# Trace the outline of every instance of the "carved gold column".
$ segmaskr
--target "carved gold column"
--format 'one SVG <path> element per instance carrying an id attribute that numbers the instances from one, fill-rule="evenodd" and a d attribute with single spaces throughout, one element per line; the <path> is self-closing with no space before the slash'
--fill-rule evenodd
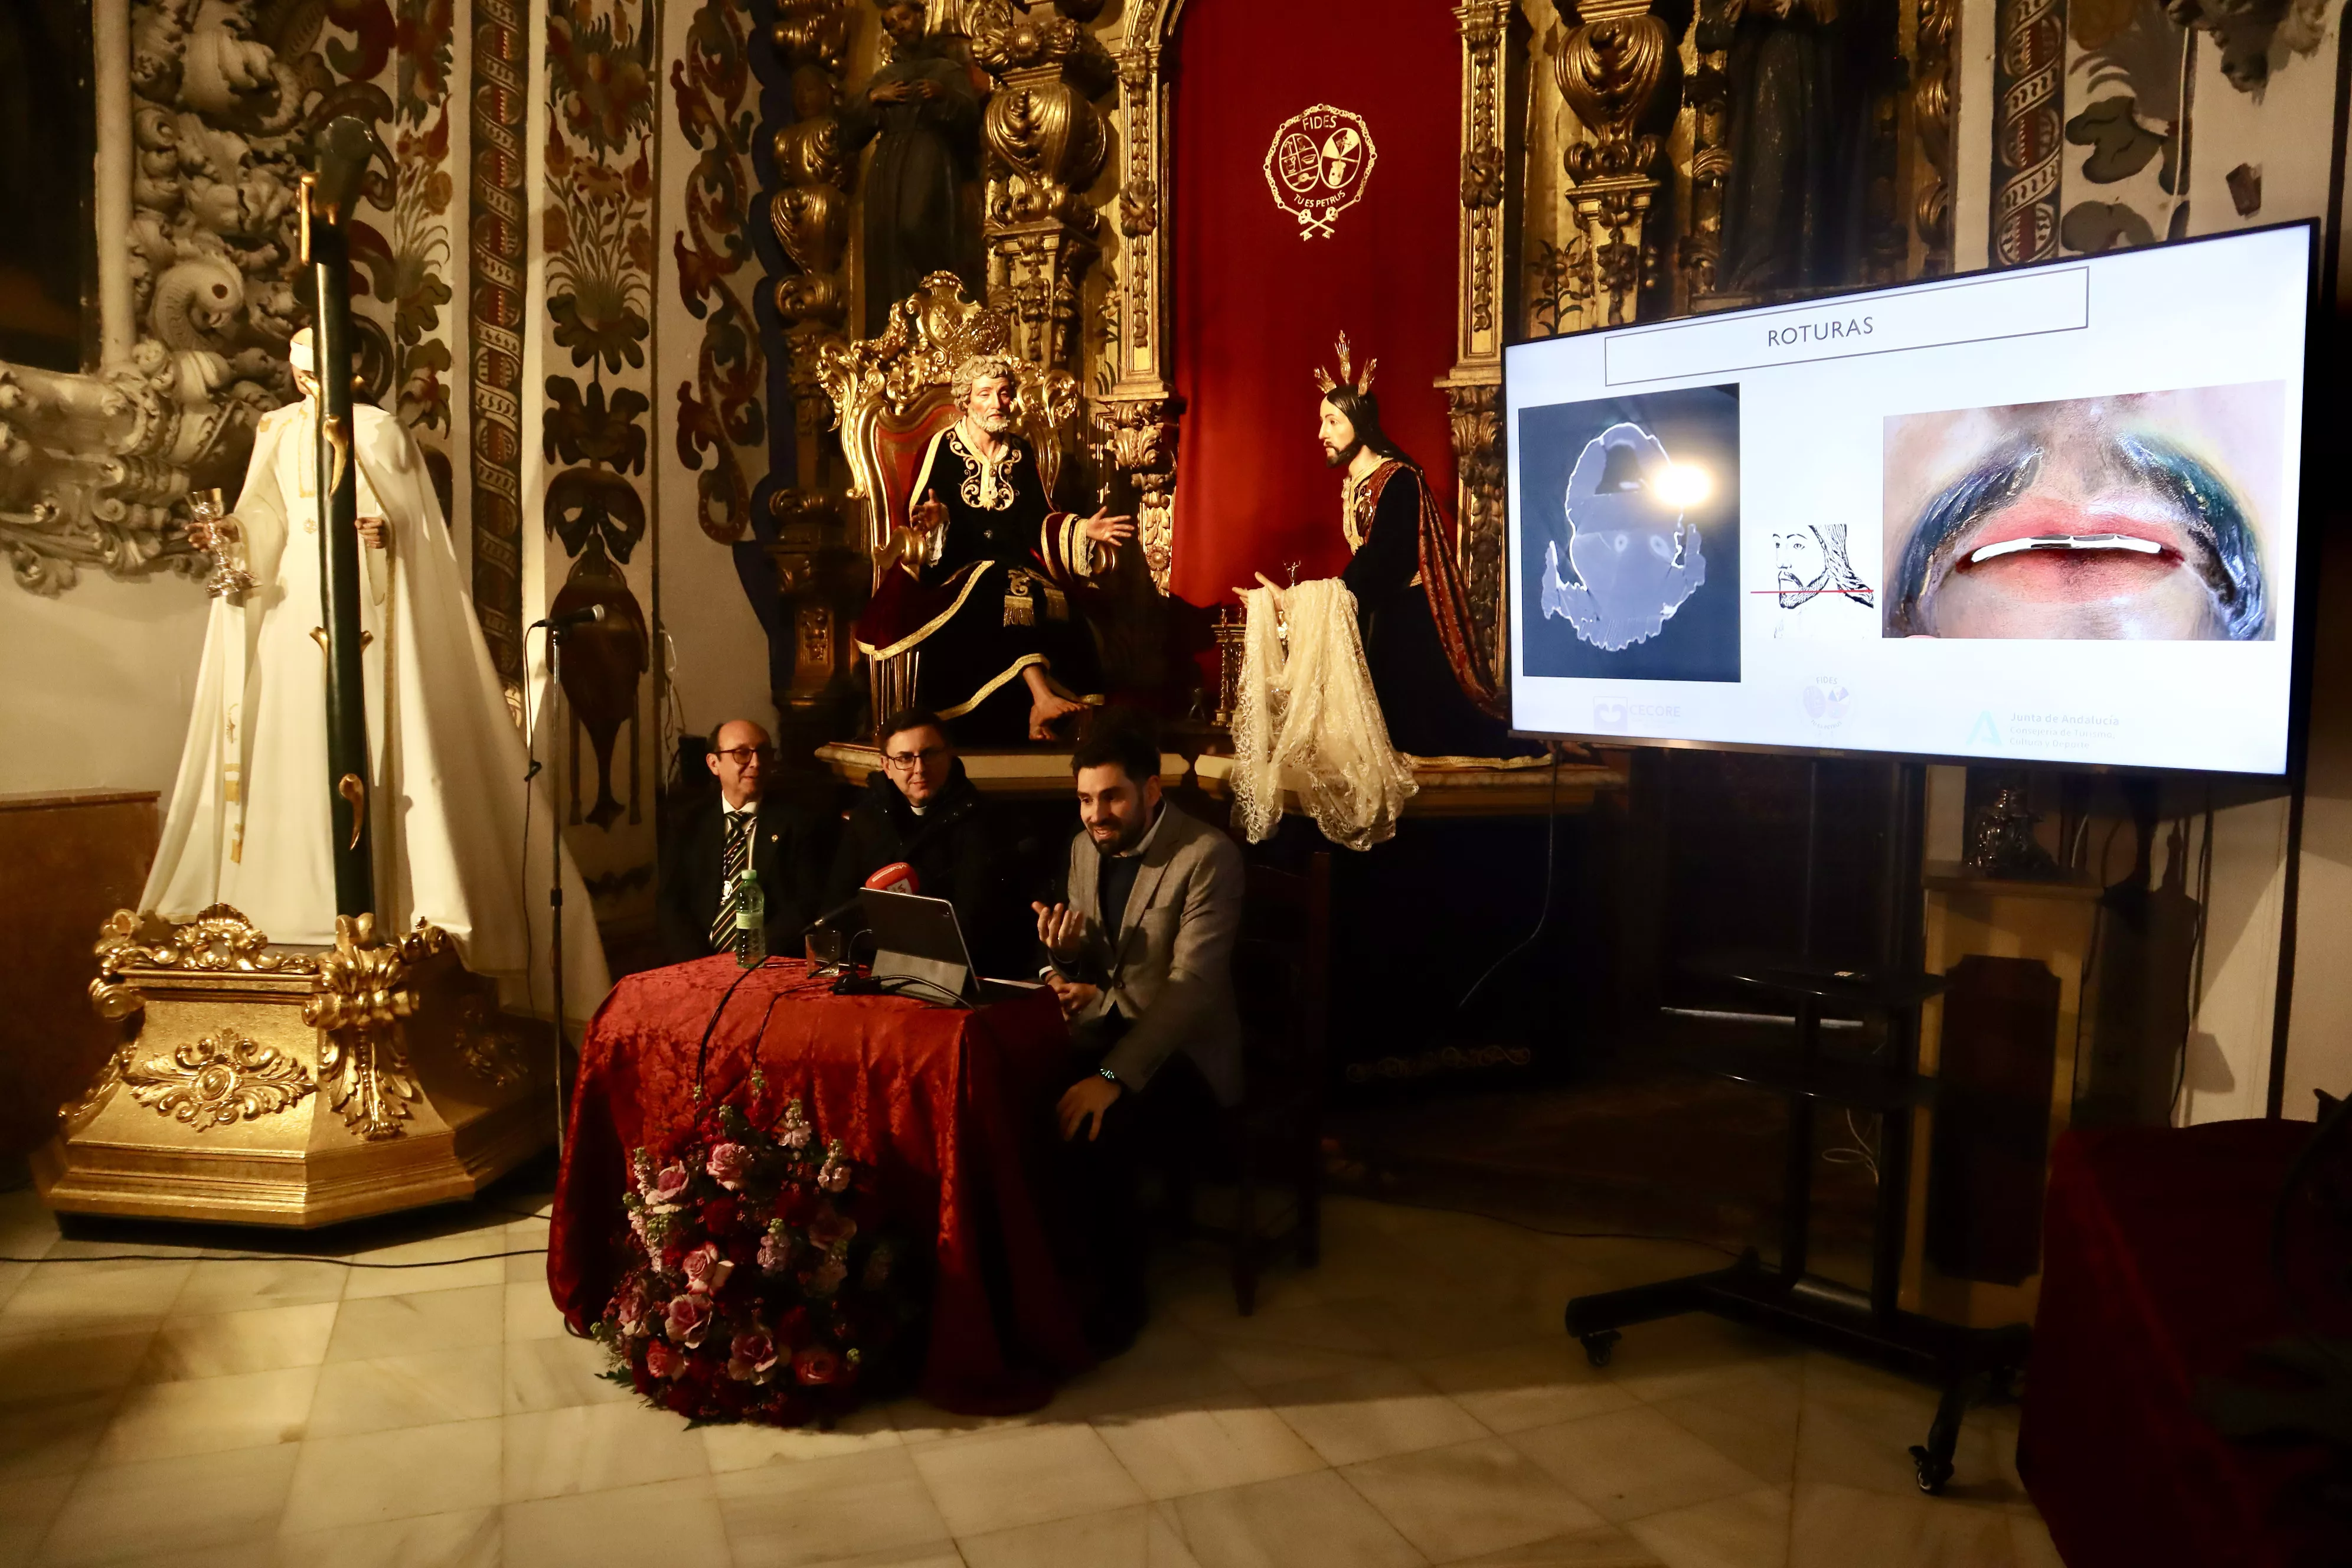
<path id="1" fill-rule="evenodd" d="M 1553 58 L 1555 79 L 1570 109 L 1595 140 L 1569 146 L 1563 162 L 1570 184 L 1570 204 L 1577 228 L 1587 247 L 1591 296 L 1612 326 L 1634 320 L 1641 289 L 1654 262 L 1643 229 L 1661 183 L 1654 173 L 1660 150 L 1659 137 L 1640 130 L 1675 45 L 1664 22 L 1648 13 L 1648 0 L 1554 0 L 1567 29 Z"/>
<path id="2" fill-rule="evenodd" d="M 768 84 L 768 97 L 793 117 L 767 135 L 772 179 L 766 200 L 766 221 L 786 266 L 772 280 L 770 300 L 793 407 L 794 461 L 789 472 L 773 474 L 760 492 L 776 526 L 766 551 L 774 570 L 791 655 L 789 675 L 779 668 L 773 696 L 785 732 L 778 737 L 787 755 L 803 756 L 835 733 L 851 653 L 846 626 L 870 585 L 863 554 L 850 542 L 831 450 L 832 405 L 824 383 L 823 356 L 842 347 L 850 291 L 846 271 L 855 162 L 845 149 L 836 103 L 844 88 L 852 16 L 847 0 L 778 0 L 766 30 L 781 79 Z"/>
<path id="3" fill-rule="evenodd" d="M 1474 628 L 1482 653 L 1499 677 L 1505 668 L 1504 618 L 1505 438 L 1499 405 L 1509 226 L 1506 220 L 1510 113 L 1505 47 L 1507 28 L 1516 13 L 1508 0 L 1467 0 L 1454 11 L 1461 38 L 1461 174 L 1458 231 L 1456 360 L 1448 374 L 1435 384 L 1447 395 L 1456 472 L 1457 545 Z"/>
<path id="4" fill-rule="evenodd" d="M 982 121 L 989 161 L 983 229 L 992 302 L 1012 306 L 1016 325 L 1015 353 L 1039 365 L 1076 367 L 1081 279 L 1097 256 L 1099 218 L 1086 195 L 1108 158 L 1108 134 L 1093 100 L 1110 87 L 1118 73 L 1108 53 L 1081 23 L 1100 9 L 1100 0 L 1059 0 L 1058 13 L 1014 10 L 1008 0 L 989 0 L 965 13 L 973 58 L 996 82 Z"/>
<path id="5" fill-rule="evenodd" d="M 1690 223 L 1679 244 L 1684 308 L 1703 310 L 1717 289 L 1722 251 L 1722 216 L 1726 184 L 1731 163 L 1727 144 L 1731 91 L 1726 69 L 1728 30 L 1710 26 L 1709 8 L 1703 8 L 1696 36 L 1697 64 L 1685 84 L 1685 100 L 1692 109 Z"/>
<path id="6" fill-rule="evenodd" d="M 1917 179 L 1913 216 L 1920 247 L 1919 274 L 1925 276 L 1945 275 L 1952 269 L 1953 89 L 1952 78 L 1955 37 L 1959 18 L 1959 0 L 1918 0 L 1912 68 L 1911 108 L 1919 156 L 1925 165 Z"/>
<path id="7" fill-rule="evenodd" d="M 1135 487 L 1139 539 L 1152 579 L 1162 594 L 1167 591 L 1173 553 L 1173 501 L 1183 404 L 1172 392 L 1168 348 L 1167 230 L 1164 223 L 1168 101 L 1158 29 L 1165 13 L 1149 2 L 1131 16 L 1128 46 L 1118 58 L 1119 124 L 1125 158 L 1116 210 L 1121 249 L 1110 300 L 1115 315 L 1113 385 L 1097 405 L 1097 423 L 1109 441 L 1111 461 Z"/>
<path id="8" fill-rule="evenodd" d="M 769 143 L 776 184 L 767 204 L 768 221 L 791 269 L 773 282 L 772 302 L 785 342 L 795 416 L 797 458 L 793 489 L 805 492 L 817 487 L 821 438 L 831 419 L 817 365 L 824 348 L 840 342 L 848 293 L 845 275 L 853 163 L 845 151 L 835 104 L 844 79 L 849 22 L 845 0 L 782 0 L 768 33 L 786 78 L 814 67 L 833 87 L 810 113 L 799 113 L 808 100 L 794 95 L 795 118 L 772 132 Z M 770 501 L 780 516 L 803 502 L 780 488 Z"/>

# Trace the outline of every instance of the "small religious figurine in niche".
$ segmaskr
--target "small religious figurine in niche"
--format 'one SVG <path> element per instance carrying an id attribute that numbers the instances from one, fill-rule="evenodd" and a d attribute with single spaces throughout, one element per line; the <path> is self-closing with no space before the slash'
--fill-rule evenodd
<path id="1" fill-rule="evenodd" d="M 853 154 L 870 142 L 877 143 L 863 191 L 864 334 L 872 337 L 885 331 L 890 308 L 919 289 L 923 279 L 935 271 L 953 271 L 976 299 L 984 288 L 976 188 L 981 102 L 968 68 L 925 31 L 924 0 L 885 0 L 881 20 L 890 42 L 888 61 L 839 110 L 845 149 Z"/>
<path id="2" fill-rule="evenodd" d="M 1730 165 L 1722 206 L 1722 247 L 1717 287 L 1722 293 L 1751 295 L 1859 281 L 1871 142 L 1871 100 L 1891 50 L 1891 11 L 1885 0 L 1704 0 L 1696 40 L 1702 51 L 1726 50 L 1730 109 L 1727 142 Z"/>
<path id="3" fill-rule="evenodd" d="M 941 715 L 963 744 L 1052 740 L 1055 725 L 1099 699 L 1099 657 L 1077 596 L 1084 583 L 1110 563 L 1112 549 L 1134 537 L 1134 520 L 1099 510 L 1089 518 L 1053 508 L 1041 478 L 1035 450 L 1014 428 L 1015 366 L 1004 356 L 981 354 L 954 371 L 950 388 L 962 416 L 932 438 L 909 494 L 908 527 L 888 547 L 892 558 L 856 631 L 859 652 L 875 659 L 913 655 L 916 704 Z"/>
<path id="4" fill-rule="evenodd" d="M 546 839 L 523 834 L 529 761 L 484 641 L 422 452 L 398 419 L 378 408 L 354 404 L 349 452 L 355 468 L 371 813 L 378 931 L 406 931 L 420 917 L 447 931 L 470 971 L 498 980 L 505 1005 L 550 1016 Z M 302 401 L 263 416 L 234 515 L 202 517 L 203 544 L 219 563 L 187 739 L 142 909 L 184 922 L 215 902 L 230 904 L 278 944 L 331 944 L 337 912 L 333 855 L 343 807 L 329 779 L 322 508 L 319 474 L 319 384 L 309 330 L 290 344 L 291 372 Z M 567 1014 L 585 1018 L 610 986 L 594 921 L 575 916 L 566 930 Z M 586 891 L 567 851 L 562 863 L 567 905 L 587 910 Z M 542 824 L 552 803 L 541 793 L 531 809 Z"/>
<path id="5" fill-rule="evenodd" d="M 1340 375 L 1315 373 L 1320 390 L 1318 437 L 1328 466 L 1344 470 L 1341 521 L 1353 557 L 1340 578 L 1353 595 L 1365 658 L 1393 746 L 1420 756 L 1507 756 L 1528 750 L 1508 737 L 1496 687 L 1477 651 L 1451 534 L 1423 470 L 1384 434 L 1370 387 L 1378 361 L 1368 359 L 1360 376 L 1351 368 L 1349 343 L 1343 332 L 1336 344 Z"/>

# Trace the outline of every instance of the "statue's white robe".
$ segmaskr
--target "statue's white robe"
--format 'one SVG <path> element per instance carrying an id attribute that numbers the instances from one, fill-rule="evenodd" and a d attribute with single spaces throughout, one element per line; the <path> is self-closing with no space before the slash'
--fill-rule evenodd
<path id="1" fill-rule="evenodd" d="M 524 780 L 529 760 L 477 621 L 430 477 L 413 440 L 394 416 L 362 405 L 353 408 L 361 514 L 388 519 L 390 550 L 362 548 L 365 679 L 378 931 L 397 934 L 421 917 L 450 933 L 470 971 L 498 979 L 506 1006 L 550 1016 L 548 791 Z M 326 660 L 312 628 L 325 626 L 316 485 L 314 404 L 306 401 L 264 416 L 235 515 L 244 532 L 254 586 L 242 605 L 214 600 L 185 749 L 142 907 L 182 921 L 215 901 L 235 906 L 277 943 L 331 943 L 334 936 L 333 839 L 348 828 L 348 806 L 333 794 L 327 763 Z M 589 899 L 568 850 L 562 854 L 567 1016 L 584 1020 L 610 988 L 608 973 Z"/>

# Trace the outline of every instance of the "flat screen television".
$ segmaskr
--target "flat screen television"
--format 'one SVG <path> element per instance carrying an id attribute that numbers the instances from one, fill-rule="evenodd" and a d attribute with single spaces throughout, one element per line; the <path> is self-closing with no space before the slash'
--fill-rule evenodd
<path id="1" fill-rule="evenodd" d="M 2296 692 L 2301 442 L 2316 230 L 2301 223 L 2101 256 L 1543 340 L 1507 349 L 1509 628 L 1513 726 L 1525 733 L 1586 739 L 2278 775 L 2290 768 Z"/>

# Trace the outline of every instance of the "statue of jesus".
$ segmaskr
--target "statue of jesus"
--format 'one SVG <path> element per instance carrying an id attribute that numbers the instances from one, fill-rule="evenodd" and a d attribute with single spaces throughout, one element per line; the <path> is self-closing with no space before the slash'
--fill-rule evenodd
<path id="1" fill-rule="evenodd" d="M 1318 370 L 1318 437 L 1328 466 L 1344 470 L 1341 524 L 1353 557 L 1340 576 L 1355 600 L 1365 658 L 1394 748 L 1414 755 L 1492 757 L 1519 754 L 1529 749 L 1508 736 L 1495 683 L 1478 656 L 1451 536 L 1423 469 L 1385 435 L 1370 386 L 1378 361 L 1368 360 L 1360 376 L 1351 366 L 1347 336 L 1338 338 L 1339 378 Z"/>
<path id="2" fill-rule="evenodd" d="M 1134 537 L 1134 519 L 1101 509 L 1089 517 L 1051 508 L 1033 445 L 1014 429 L 1014 366 L 1003 355 L 981 355 L 966 360 L 952 374 L 950 386 L 962 416 L 933 437 L 911 489 L 908 529 L 892 542 L 880 583 L 855 630 L 860 653 L 875 659 L 914 655 L 914 701 L 947 720 L 963 744 L 1052 740 L 1055 725 L 1099 697 L 1099 659 L 1077 597 L 1083 584 L 1111 563 L 1111 550 Z"/>
<path id="3" fill-rule="evenodd" d="M 470 972 L 498 979 L 506 1006 L 553 1016 L 547 957 L 547 791 L 525 782 L 530 763 L 478 626 L 423 456 L 404 426 L 381 409 L 354 404 L 349 452 L 355 468 L 363 580 L 361 606 L 370 772 L 362 793 L 376 854 L 377 930 L 397 935 L 422 917 L 449 933 Z M 204 527 L 196 544 L 221 556 L 187 742 L 141 908 L 183 922 L 215 902 L 230 904 L 276 943 L 325 945 L 335 940 L 334 845 L 357 808 L 330 781 L 317 373 L 307 329 L 289 346 L 300 402 L 263 416 L 233 517 Z M 610 986 L 584 885 L 566 851 L 561 865 L 566 906 L 566 1016 L 585 1019 Z M 241 542 L 242 571 L 229 568 Z"/>

